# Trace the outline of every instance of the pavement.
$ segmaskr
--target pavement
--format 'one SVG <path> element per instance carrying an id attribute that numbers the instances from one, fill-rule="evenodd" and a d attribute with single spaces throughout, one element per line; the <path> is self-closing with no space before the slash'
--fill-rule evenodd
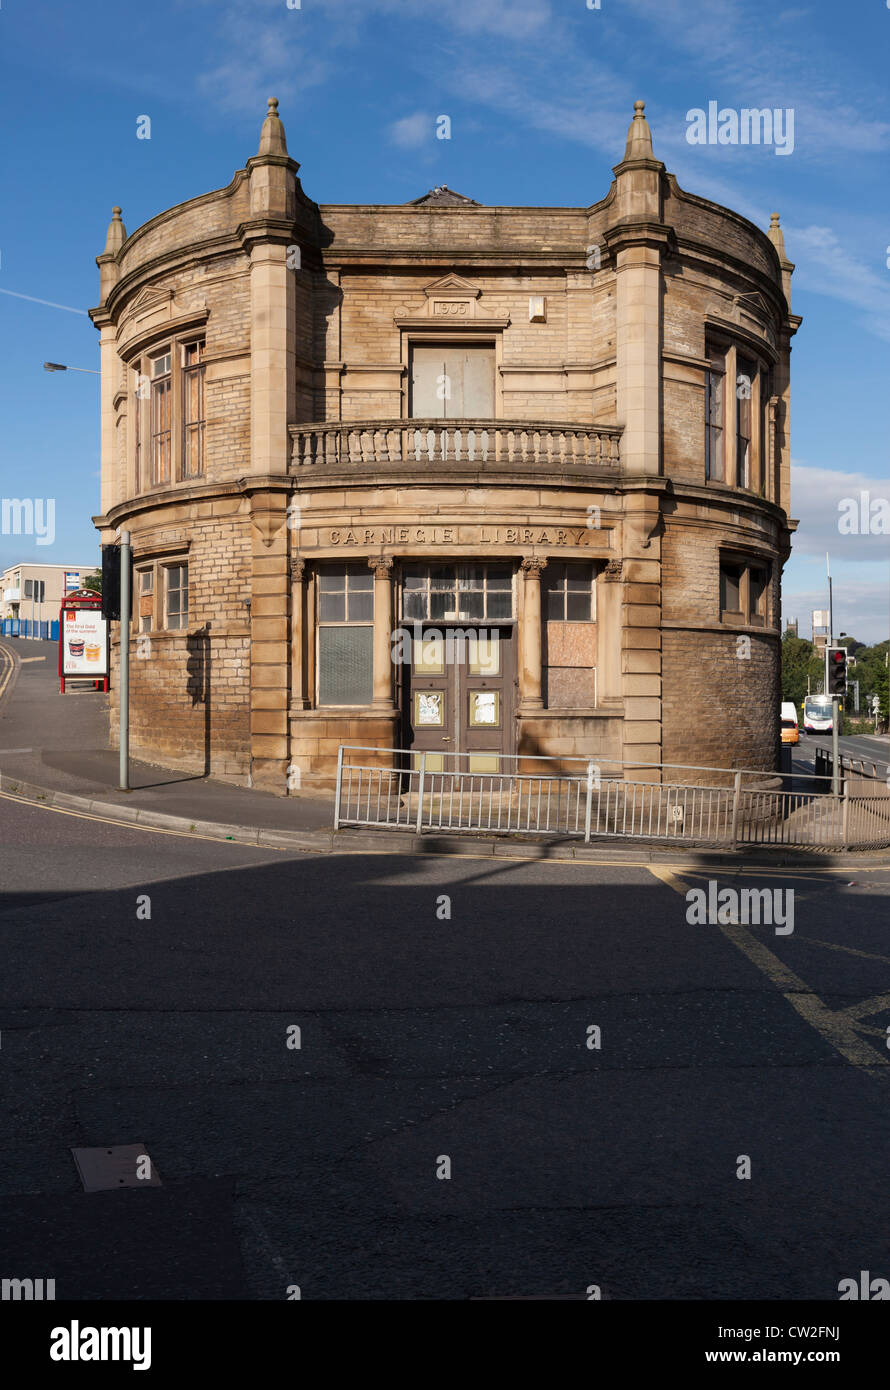
<path id="1" fill-rule="evenodd" d="M 105 818 L 275 848 L 331 852 L 355 850 L 404 854 L 420 853 L 543 859 L 673 862 L 689 857 L 691 851 L 663 845 L 609 840 L 587 846 L 576 839 L 533 835 L 487 836 L 425 832 L 421 837 L 406 831 L 350 828 L 334 831 L 334 794 L 300 793 L 284 797 L 130 759 L 130 791 L 119 790 L 119 753 L 109 746 L 108 695 L 88 689 L 59 691 L 57 643 L 5 638 L 0 643 L 0 791 L 45 805 L 75 809 Z M 776 865 L 812 862 L 813 854 L 791 849 L 734 851 L 695 849 L 695 858 L 703 863 L 731 858 Z M 846 856 L 818 851 L 819 863 L 843 865 Z M 857 863 L 884 862 L 890 852 L 856 856 Z M 796 758 L 797 771 L 809 771 L 805 750 Z"/>

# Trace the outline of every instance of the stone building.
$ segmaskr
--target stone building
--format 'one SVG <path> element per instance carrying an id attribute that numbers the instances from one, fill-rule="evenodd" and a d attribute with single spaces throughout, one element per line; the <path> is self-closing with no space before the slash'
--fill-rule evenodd
<path id="1" fill-rule="evenodd" d="M 135 557 L 131 734 L 134 755 L 273 790 L 329 784 L 341 743 L 427 752 L 429 765 L 454 752 L 468 770 L 494 770 L 505 755 L 535 754 L 773 769 L 777 762 L 781 569 L 789 551 L 789 387 L 791 270 L 776 214 L 766 234 L 740 215 L 682 190 L 656 157 L 640 101 L 607 196 L 587 207 L 490 207 L 442 187 L 406 205 L 316 205 L 304 192 L 273 99 L 254 155 L 227 186 L 162 212 L 128 237 L 116 207 L 100 264 L 102 393 L 102 542 L 129 530 Z"/>

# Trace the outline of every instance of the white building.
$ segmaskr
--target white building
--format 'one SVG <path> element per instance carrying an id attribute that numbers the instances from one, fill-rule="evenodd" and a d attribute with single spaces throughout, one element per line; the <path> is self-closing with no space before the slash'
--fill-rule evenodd
<path id="1" fill-rule="evenodd" d="M 83 565 L 61 565 L 25 562 L 7 568 L 0 575 L 0 620 L 4 625 L 4 634 L 48 639 L 57 635 L 57 626 L 54 632 L 51 625 L 58 623 L 61 600 L 65 594 L 77 591 L 88 575 L 95 573 L 100 567 L 99 563 Z M 16 620 L 20 630 L 15 630 Z"/>

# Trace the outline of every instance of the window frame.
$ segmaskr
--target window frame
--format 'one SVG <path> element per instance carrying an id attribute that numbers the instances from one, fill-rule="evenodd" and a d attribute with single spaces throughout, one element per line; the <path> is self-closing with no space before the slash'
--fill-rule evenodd
<path id="1" fill-rule="evenodd" d="M 769 628 L 771 624 L 771 595 L 773 572 L 773 561 L 765 556 L 728 551 L 721 551 L 719 555 L 718 572 L 718 609 L 720 622 L 728 626 Z M 724 571 L 730 568 L 738 570 L 739 610 L 728 609 L 723 606 L 724 592 Z M 755 588 L 751 577 L 756 573 L 762 574 L 763 582 L 756 599 L 752 600 Z"/>
<path id="2" fill-rule="evenodd" d="M 544 622 L 582 623 L 595 624 L 597 620 L 596 585 L 597 571 L 595 566 L 591 561 L 549 560 L 542 576 L 542 617 Z M 585 592 L 581 590 L 569 590 L 568 583 L 572 570 L 586 569 L 589 573 L 589 616 L 582 618 L 568 616 L 569 599 L 570 593 Z M 562 616 L 552 616 L 550 610 L 550 601 L 553 594 L 559 594 L 562 599 Z M 554 577 L 560 573 L 561 584 L 557 586 L 553 582 Z"/>
<path id="3" fill-rule="evenodd" d="M 164 631 L 180 634 L 188 632 L 189 622 L 189 561 L 183 557 L 160 562 L 159 567 L 163 572 L 163 593 L 162 610 Z M 185 595 L 185 609 L 174 615 L 170 613 L 170 595 L 174 592 Z M 185 582 L 171 588 L 170 578 L 172 570 L 178 570 L 185 575 Z M 175 616 L 181 620 L 176 626 L 172 624 L 170 619 Z"/>
<path id="4" fill-rule="evenodd" d="M 193 329 L 167 334 L 128 361 L 132 374 L 129 396 L 134 428 L 130 432 L 129 455 L 133 495 L 145 495 L 154 491 L 202 479 L 206 476 L 207 412 L 206 374 L 207 360 L 206 331 Z M 197 439 L 198 466 L 185 471 L 190 457 L 189 430 Z M 197 416 L 189 418 L 192 379 L 197 379 Z M 155 376 L 155 366 L 169 356 L 169 369 Z M 188 362 L 189 349 L 198 349 L 197 361 Z"/>
<path id="5" fill-rule="evenodd" d="M 206 345 L 203 336 L 181 341 L 179 345 L 181 384 L 181 416 L 180 481 L 186 481 L 205 476 L 206 399 L 205 381 L 206 371 Z M 198 468 L 186 468 L 191 451 L 190 444 L 190 431 L 194 431 L 197 439 Z M 196 382 L 197 408 L 197 417 L 190 420 L 191 383 Z M 191 349 L 197 349 L 197 359 L 193 362 L 188 362 L 188 354 Z"/>
<path id="6" fill-rule="evenodd" d="M 704 477 L 706 482 L 716 482 L 763 497 L 767 497 L 768 477 L 768 404 L 772 387 L 772 362 L 765 352 L 746 339 L 716 330 L 706 334 L 705 358 L 709 364 L 704 373 Z M 720 397 L 720 422 L 715 424 L 711 421 L 712 379 L 723 373 L 723 382 Z M 739 381 L 743 375 L 750 378 L 750 396 L 739 397 Z M 719 459 L 714 458 L 712 431 L 719 431 L 721 446 Z M 740 430 L 743 414 L 740 401 L 745 401 L 747 434 L 743 435 Z M 728 446 L 732 447 L 732 459 L 728 459 Z M 744 443 L 746 459 L 741 458 Z"/>
<path id="7" fill-rule="evenodd" d="M 330 628 L 365 629 L 371 632 L 370 648 L 373 662 L 373 636 L 375 601 L 374 573 L 367 562 L 357 561 L 319 562 L 315 572 L 314 597 L 315 632 L 314 637 L 315 658 L 314 701 L 316 709 L 366 709 L 373 703 L 373 669 L 371 664 L 368 674 L 367 698 L 363 701 L 338 704 L 322 699 L 322 629 Z M 323 595 L 338 594 L 342 592 L 344 602 L 343 619 L 321 618 Z M 350 619 L 350 592 L 355 596 L 365 596 L 370 590 L 371 618 Z M 340 572 L 344 581 L 342 589 L 324 588 L 324 580 Z M 371 581 L 351 591 L 349 581 L 354 576 Z"/>
<path id="8" fill-rule="evenodd" d="M 134 565 L 134 577 L 135 601 L 133 605 L 133 615 L 135 622 L 135 631 L 137 635 L 144 635 L 155 631 L 156 613 L 156 606 L 155 602 L 157 590 L 156 577 L 156 566 L 153 562 L 145 565 Z M 143 615 L 141 611 L 143 597 L 151 595 L 151 614 Z M 143 580 L 146 576 L 150 578 L 151 584 L 148 590 L 144 587 Z"/>
<path id="9" fill-rule="evenodd" d="M 406 561 L 401 570 L 401 605 L 402 621 L 406 623 L 420 622 L 433 624 L 468 623 L 510 623 L 516 620 L 516 566 L 508 557 L 501 560 Z M 432 616 L 432 594 L 453 594 L 455 604 L 460 604 L 462 595 L 482 595 L 482 613 L 463 617 Z M 490 596 L 508 596 L 510 610 L 505 614 L 493 615 L 489 613 Z M 408 596 L 419 594 L 425 597 L 423 614 L 408 613 Z M 460 568 L 483 570 L 481 584 L 476 584 L 461 577 Z M 454 571 L 454 586 L 437 585 L 435 580 L 449 571 Z M 411 571 L 426 571 L 423 585 L 413 584 L 408 586 L 408 579 L 414 577 Z M 490 572 L 498 567 L 509 572 L 501 583 Z M 454 611 L 460 614 L 465 610 L 458 606 Z"/>

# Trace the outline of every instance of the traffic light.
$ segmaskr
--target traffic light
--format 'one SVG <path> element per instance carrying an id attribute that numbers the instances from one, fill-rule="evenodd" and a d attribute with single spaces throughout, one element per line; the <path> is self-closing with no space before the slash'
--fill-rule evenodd
<path id="1" fill-rule="evenodd" d="M 827 647 L 826 659 L 827 673 L 827 688 L 826 692 L 829 696 L 842 698 L 846 694 L 847 678 L 847 653 L 844 647 Z"/>
<path id="2" fill-rule="evenodd" d="M 104 545 L 102 549 L 102 615 L 106 620 L 121 621 L 121 545 Z M 131 612 L 132 610 L 132 583 L 131 585 Z"/>

